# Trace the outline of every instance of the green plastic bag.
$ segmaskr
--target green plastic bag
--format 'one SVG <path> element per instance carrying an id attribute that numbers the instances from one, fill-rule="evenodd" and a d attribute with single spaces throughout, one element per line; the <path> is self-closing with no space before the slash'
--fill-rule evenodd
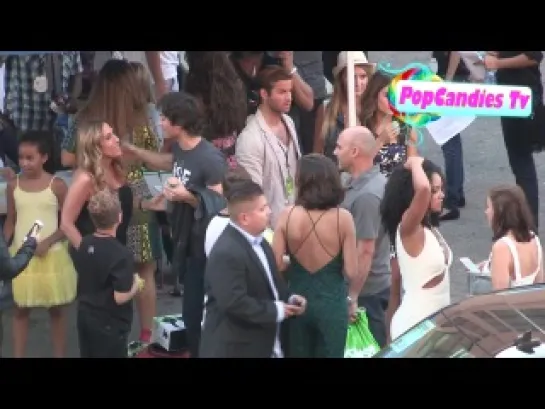
<path id="1" fill-rule="evenodd" d="M 378 344 L 375 340 L 368 327 L 368 321 L 365 310 L 360 309 L 357 313 L 357 319 L 348 326 L 344 358 L 370 358 L 380 351 L 380 348 Z"/>

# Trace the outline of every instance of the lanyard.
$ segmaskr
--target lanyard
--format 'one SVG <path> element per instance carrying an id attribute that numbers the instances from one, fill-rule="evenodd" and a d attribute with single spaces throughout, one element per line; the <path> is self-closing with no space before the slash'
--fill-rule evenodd
<path id="1" fill-rule="evenodd" d="M 277 142 L 279 147 L 282 151 L 284 155 L 285 159 L 285 165 L 287 170 L 289 175 L 290 166 L 289 163 L 289 156 L 288 158 L 289 153 L 291 138 L 291 136 L 288 140 L 288 144 L 287 147 L 284 147 L 283 143 L 279 141 L 277 136 Z"/>
<path id="2" fill-rule="evenodd" d="M 288 203 L 291 195 L 290 189 L 291 191 L 292 187 L 286 185 L 289 183 L 294 184 L 290 180 L 292 179 L 289 173 L 290 169 L 289 162 L 289 146 L 285 150 L 284 148 L 278 139 L 277 140 L 278 145 L 284 154 L 285 159 L 285 163 L 288 174 L 284 176 L 284 172 L 279 161 L 278 163 L 278 167 L 282 182 L 285 199 Z M 258 124 L 261 132 L 265 140 L 269 145 L 273 151 L 275 150 L 269 139 L 265 130 Z M 293 145 L 293 139 L 290 132 L 288 127 L 284 124 L 286 127 L 289 136 L 289 140 L 292 142 L 290 145 Z M 296 159 L 298 159 L 297 150 L 295 150 Z M 264 154 L 264 161 L 266 158 Z M 277 138 L 276 134 L 274 138 Z"/>

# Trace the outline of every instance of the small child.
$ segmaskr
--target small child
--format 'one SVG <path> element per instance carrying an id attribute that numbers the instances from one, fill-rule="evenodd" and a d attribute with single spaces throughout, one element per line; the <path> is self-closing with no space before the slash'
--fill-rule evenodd
<path id="1" fill-rule="evenodd" d="M 78 275 L 78 297 L 77 324 L 80 354 L 81 358 L 127 358 L 128 337 L 131 329 L 133 314 L 132 298 L 142 288 L 142 283 L 135 271 L 135 267 L 132 253 L 116 239 L 116 230 L 122 219 L 121 206 L 117 195 L 106 189 L 96 193 L 89 201 L 88 208 L 91 219 L 95 227 L 95 233 L 84 237 L 79 247 L 72 256 Z"/>
<path id="2" fill-rule="evenodd" d="M 49 160 L 51 133 L 43 131 L 28 131 L 22 135 L 19 144 L 19 159 L 20 175 L 7 184 L 7 215 L 3 230 L 6 241 L 12 240 L 10 251 L 13 255 L 20 249 L 30 228 L 37 219 L 42 221 L 44 226 L 34 257 L 23 272 L 12 281 L 13 295 L 16 306 L 13 317 L 14 357 L 23 357 L 26 349 L 30 312 L 32 308 L 47 308 L 49 312 L 54 357 L 64 357 L 66 342 L 66 312 L 64 307 L 75 299 L 77 277 L 62 233 L 59 228 L 59 213 L 62 207 L 67 190 L 67 185 L 63 180 L 52 175 L 44 169 Z"/>

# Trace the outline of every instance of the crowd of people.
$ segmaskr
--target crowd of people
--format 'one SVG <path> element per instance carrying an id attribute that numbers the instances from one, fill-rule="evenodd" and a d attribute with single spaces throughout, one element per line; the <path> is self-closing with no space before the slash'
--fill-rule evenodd
<path id="1" fill-rule="evenodd" d="M 431 314 L 450 304 L 449 269 L 455 256 L 438 228 L 440 221 L 457 220 L 465 203 L 462 144 L 459 134 L 442 146 L 446 172 L 418 153 L 415 130 L 394 117 L 386 94 L 391 77 L 369 61 L 365 52 L 353 52 L 357 126 L 348 127 L 347 51 L 335 52 L 336 64 L 327 68 L 332 52 L 264 51 L 186 51 L 184 58 L 187 70 L 181 68 L 177 52 L 65 52 L 58 54 L 3 57 L 6 83 L 0 149 L 7 204 L 0 249 L 0 311 L 13 307 L 14 357 L 25 357 L 30 312 L 35 308 L 49 309 L 54 357 L 66 355 L 66 307 L 76 300 L 80 357 L 126 357 L 133 316 L 132 298 L 136 301 L 141 346 L 150 344 L 156 307 L 155 263 L 165 252 L 176 278 L 173 295 L 183 293 L 182 313 L 191 357 L 343 357 L 348 328 L 364 308 L 371 333 L 381 348 Z M 527 119 L 501 118 L 504 137 L 517 185 L 493 187 L 488 194 L 486 214 L 494 239 L 489 258 L 478 266 L 484 276 L 490 277 L 492 290 L 543 282 L 542 248 L 537 233 L 537 180 L 531 154 L 544 145 L 536 134 L 543 106 L 539 64 L 542 52 L 490 52 L 483 62 L 500 84 L 530 86 L 534 93 L 534 115 Z M 434 52 L 439 74 L 448 80 L 470 80 L 456 52 Z M 171 173 L 164 186 L 149 186 L 144 175 L 147 170 Z M 326 100 L 324 76 L 332 80 L 333 92 Z M 73 169 L 69 183 L 55 173 L 63 169 Z M 45 225 L 39 234 L 28 232 L 36 219 Z M 529 135 L 513 145 L 513 133 Z"/>

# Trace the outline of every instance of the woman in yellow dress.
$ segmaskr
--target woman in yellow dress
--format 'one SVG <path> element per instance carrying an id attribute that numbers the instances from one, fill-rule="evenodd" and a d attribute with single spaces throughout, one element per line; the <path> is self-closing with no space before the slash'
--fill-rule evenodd
<path id="1" fill-rule="evenodd" d="M 13 239 L 10 251 L 14 255 L 21 246 L 35 221 L 40 220 L 43 226 L 35 256 L 24 271 L 12 281 L 14 299 L 16 306 L 13 319 L 14 357 L 23 357 L 26 349 L 30 310 L 34 308 L 47 308 L 49 311 L 54 357 L 64 357 L 66 345 L 66 311 L 64 307 L 75 299 L 76 293 L 77 277 L 62 233 L 59 228 L 58 215 L 62 207 L 67 190 L 67 184 L 62 180 L 46 172 L 43 167 L 48 158 L 46 141 L 50 139 L 40 131 L 32 131 L 23 135 L 19 143 L 19 165 L 22 173 L 7 185 L 7 216 L 4 228 L 4 235 L 7 240 Z"/>

